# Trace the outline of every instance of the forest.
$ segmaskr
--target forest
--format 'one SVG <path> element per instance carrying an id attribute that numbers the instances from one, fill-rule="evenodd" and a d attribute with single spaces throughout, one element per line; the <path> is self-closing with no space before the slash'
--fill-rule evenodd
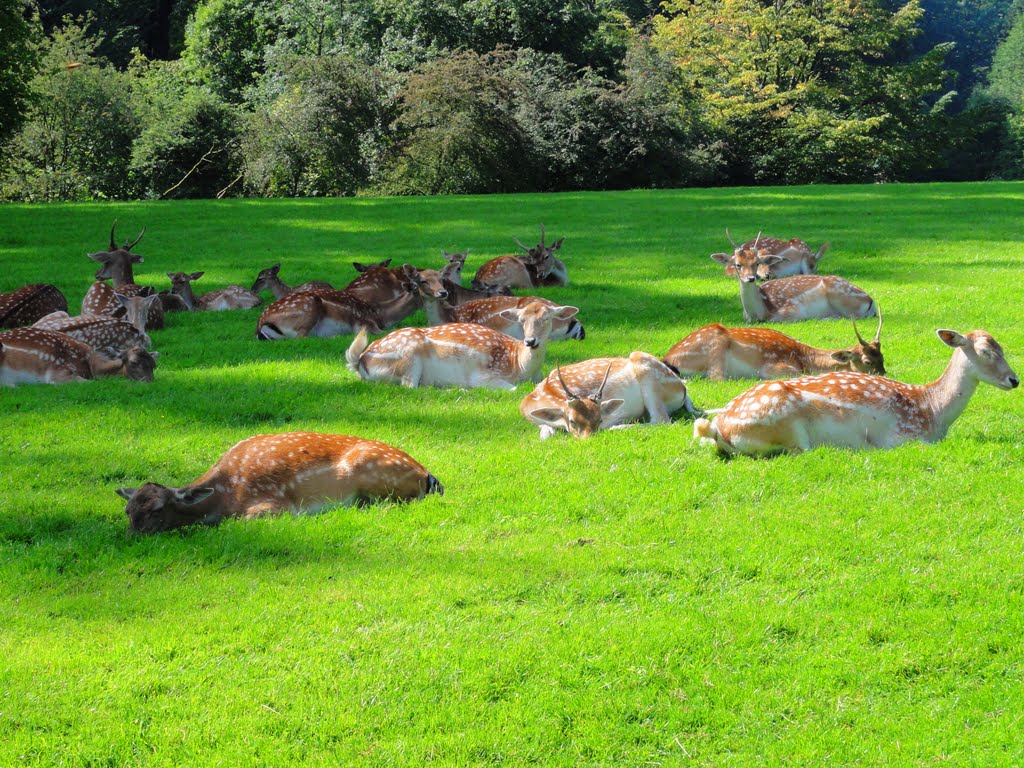
<path id="1" fill-rule="evenodd" d="M 0 199 L 24 201 L 445 194 L 822 183 L 1013 179 L 1024 175 L 1024 0 L 716 0 L 30 0 L 4 0 L 0 6 Z"/>

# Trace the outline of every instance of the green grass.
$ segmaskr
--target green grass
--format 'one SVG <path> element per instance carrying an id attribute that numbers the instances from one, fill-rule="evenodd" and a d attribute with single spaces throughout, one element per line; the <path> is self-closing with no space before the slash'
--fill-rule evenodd
<path id="1" fill-rule="evenodd" d="M 945 442 L 871 453 L 819 450 L 801 456 L 724 461 L 692 441 L 690 423 L 605 433 L 583 443 L 561 435 L 544 443 L 518 413 L 519 392 L 418 390 L 362 383 L 343 366 L 348 338 L 260 344 L 254 338 L 256 311 L 170 317 L 167 330 L 152 335 L 161 360 L 152 386 L 118 380 L 0 391 L 0 765 L 701 765 L 1020 765 L 1024 760 L 1022 461 L 1024 398 L 983 385 Z M 884 309 L 886 366 L 894 378 L 921 383 L 937 377 L 950 357 L 934 329 L 986 329 L 1004 344 L 1010 364 L 1021 371 L 1022 184 L 987 184 L 655 192 L 434 199 L 183 202 L 0 208 L 0 291 L 41 279 L 58 284 L 76 309 L 96 267 L 83 254 L 103 247 L 113 216 L 126 235 L 148 226 L 137 281 L 166 286 L 165 271 L 207 271 L 196 290 L 251 283 L 259 269 L 280 260 L 285 281 L 352 278 L 351 260 L 441 264 L 440 249 L 472 248 L 468 270 L 534 235 L 539 221 L 560 237 L 573 284 L 544 294 L 580 308 L 588 339 L 551 347 L 552 364 L 643 349 L 658 354 L 703 322 L 742 324 L 738 288 L 707 255 L 725 246 L 723 230 L 833 241 L 821 271 L 841 274 L 869 291 Z M 348 433 L 383 440 L 407 450 L 443 481 L 447 495 L 412 504 L 333 510 L 318 517 L 274 518 L 143 538 L 129 535 L 117 486 L 192 481 L 232 444 L 247 435 L 296 429 Z M 843 347 L 854 339 L 848 322 L 823 320 L 786 327 L 805 342 Z M 691 396 L 702 407 L 719 407 L 750 384 L 693 382 Z"/>

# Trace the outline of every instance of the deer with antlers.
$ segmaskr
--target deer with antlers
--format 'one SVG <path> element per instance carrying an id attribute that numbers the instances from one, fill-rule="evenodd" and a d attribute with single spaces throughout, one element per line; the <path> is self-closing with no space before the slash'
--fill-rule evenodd
<path id="1" fill-rule="evenodd" d="M 194 295 L 191 283 L 201 278 L 206 272 L 200 271 L 191 273 L 175 272 L 166 273 L 171 282 L 171 293 L 179 297 L 189 311 L 223 311 L 239 309 L 250 309 L 260 305 L 262 301 L 256 293 L 238 285 L 230 285 L 222 289 L 211 291 L 199 296 Z"/>
<path id="2" fill-rule="evenodd" d="M 728 454 L 766 455 L 784 452 L 800 452 L 824 445 L 855 449 L 891 448 L 912 440 L 936 442 L 944 438 L 953 422 L 962 414 L 980 381 L 1006 391 L 1018 387 L 1019 379 L 1006 362 L 1002 348 L 988 332 L 978 330 L 964 335 L 952 330 L 937 330 L 940 340 L 955 351 L 941 378 L 927 385 L 912 385 L 877 376 L 853 372 L 839 372 L 757 385 L 731 400 L 712 421 L 700 418 L 694 425 L 694 436 Z"/>
<path id="3" fill-rule="evenodd" d="M 0 385 L 10 387 L 26 383 L 41 383 L 54 384 L 92 379 L 101 376 L 122 376 L 130 379 L 152 382 L 157 354 L 147 352 L 140 347 L 131 348 L 110 359 L 84 343 L 58 332 L 33 328 L 19 328 L 0 334 Z"/>
<path id="4" fill-rule="evenodd" d="M 483 326 L 464 323 L 454 323 L 428 328 L 402 328 L 370 344 L 365 330 L 358 334 L 346 354 L 348 368 L 367 381 L 396 381 L 407 387 L 432 386 L 482 387 L 512 389 L 525 380 L 538 381 L 554 318 L 568 319 L 579 311 L 574 307 L 550 307 L 534 302 L 517 315 L 524 327 L 525 339 L 521 341 Z"/>
<path id="5" fill-rule="evenodd" d="M 67 300 L 57 287 L 49 284 L 29 284 L 7 293 L 0 293 L 0 328 L 13 328 L 31 325 L 50 313 L 68 310 Z"/>
<path id="6" fill-rule="evenodd" d="M 516 245 L 525 251 L 525 256 L 505 255 L 488 261 L 479 268 L 472 282 L 472 287 L 477 290 L 485 290 L 496 287 L 519 288 L 531 288 L 541 286 L 564 286 L 569 283 L 565 264 L 553 255 L 562 247 L 565 238 L 561 238 L 549 246 L 545 244 L 545 229 L 542 223 L 540 242 L 531 249 L 515 238 Z"/>
<path id="7" fill-rule="evenodd" d="M 844 279 L 836 276 L 803 275 L 769 280 L 762 284 L 757 284 L 757 279 L 767 279 L 769 269 L 781 258 L 774 255 L 761 255 L 757 248 L 739 250 L 731 256 L 724 254 L 713 254 L 712 259 L 735 268 L 739 282 L 744 318 L 749 322 L 793 322 L 810 319 L 844 318 L 857 319 L 876 316 L 878 306 L 866 292 Z"/>
<path id="8" fill-rule="evenodd" d="M 812 252 L 809 246 L 805 241 L 795 238 L 786 241 L 775 238 L 765 237 L 759 232 L 755 239 L 739 245 L 733 239 L 727 227 L 726 234 L 734 249 L 733 255 L 742 251 L 755 251 L 762 256 L 776 256 L 779 260 L 763 267 L 759 272 L 759 279 L 771 279 L 796 275 L 806 275 L 815 274 L 820 260 L 831 246 L 828 242 L 823 243 L 816 252 Z M 719 253 L 711 256 L 726 265 L 725 274 L 734 278 L 737 273 L 736 267 L 726 261 L 731 254 Z"/>
<path id="9" fill-rule="evenodd" d="M 227 517 L 250 518 L 286 512 L 314 514 L 329 503 L 348 506 L 383 500 L 407 501 L 425 498 L 428 494 L 443 495 L 444 489 L 435 477 L 404 451 L 377 441 L 342 435 L 301 432 L 259 435 L 245 439 L 228 450 L 206 473 L 189 485 L 175 488 L 149 482 L 137 488 L 119 488 L 116 493 L 127 500 L 126 512 L 132 530 L 142 533 L 153 533 L 199 523 L 212 525 Z"/>
<path id="10" fill-rule="evenodd" d="M 713 380 L 753 378 L 773 379 L 843 370 L 856 371 L 884 376 L 885 372 L 880 340 L 882 318 L 880 312 L 875 338 L 868 343 L 860 334 L 854 321 L 854 330 L 858 344 L 842 349 L 820 349 L 802 343 L 776 330 L 765 328 L 729 328 L 717 323 L 704 326 L 690 334 L 670 349 L 662 360 L 677 369 L 682 376 L 704 375 Z"/>
<path id="11" fill-rule="evenodd" d="M 115 295 L 117 293 L 128 296 L 140 295 L 144 296 L 156 293 L 153 288 L 135 284 L 132 265 L 145 262 L 143 257 L 131 251 L 140 242 L 146 232 L 145 227 L 133 241 L 127 241 L 118 248 L 115 237 L 116 219 L 111 227 L 108 251 L 88 254 L 89 258 L 100 263 L 101 267 L 95 274 L 96 281 L 87 292 L 82 303 L 82 315 L 114 316 L 121 306 Z M 147 330 L 162 329 L 164 325 L 164 314 L 162 302 L 151 303 L 147 320 Z M 101 282 L 108 279 L 112 280 L 113 288 Z"/>
<path id="12" fill-rule="evenodd" d="M 260 271 L 251 289 L 254 294 L 264 290 L 269 290 L 273 295 L 275 299 L 280 299 L 294 292 L 301 292 L 316 289 L 335 290 L 331 284 L 323 281 L 311 281 L 295 286 L 289 286 L 278 276 L 282 265 L 278 263 Z"/>
<path id="13" fill-rule="evenodd" d="M 155 295 L 127 297 L 117 294 L 123 306 L 119 317 L 70 316 L 65 312 L 54 312 L 34 324 L 34 328 L 56 331 L 72 337 L 101 352 L 117 354 L 135 347 L 147 349 L 151 346 L 151 340 L 145 329 L 149 306 L 159 298 Z"/>
<path id="14" fill-rule="evenodd" d="M 670 367 L 647 353 L 635 351 L 627 358 L 602 358 L 588 360 L 554 371 L 520 402 L 520 411 L 523 417 L 539 426 L 541 440 L 546 439 L 559 430 L 564 430 L 574 437 L 585 438 L 602 429 L 615 429 L 645 419 L 652 424 L 670 423 L 672 414 L 684 408 L 694 416 L 701 413 L 690 400 L 685 383 Z"/>

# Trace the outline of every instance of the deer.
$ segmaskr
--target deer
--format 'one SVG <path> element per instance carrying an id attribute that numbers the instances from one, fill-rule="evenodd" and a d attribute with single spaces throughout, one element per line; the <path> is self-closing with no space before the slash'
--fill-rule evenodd
<path id="1" fill-rule="evenodd" d="M 125 509 L 132 532 L 155 533 L 195 524 L 215 525 L 225 518 L 248 519 L 287 512 L 313 514 L 327 505 L 362 505 L 380 500 L 415 501 L 431 494 L 443 495 L 445 489 L 435 477 L 404 451 L 382 442 L 344 435 L 301 432 L 252 436 L 234 445 L 196 481 L 177 488 L 150 482 L 135 488 L 117 488 L 116 493 L 128 502 Z"/>
<path id="2" fill-rule="evenodd" d="M 687 336 L 670 349 L 662 361 L 677 369 L 684 376 L 704 376 L 717 381 L 747 378 L 774 379 L 844 370 L 880 375 L 886 375 L 880 341 L 882 318 L 880 312 L 876 333 L 872 341 L 866 341 L 860 334 L 854 320 L 853 325 L 858 344 L 844 349 L 820 349 L 802 343 L 776 330 L 765 328 L 729 328 L 717 323 L 705 325 Z"/>
<path id="3" fill-rule="evenodd" d="M 472 287 L 478 291 L 496 287 L 519 288 L 531 288 L 541 286 L 564 286 L 568 284 L 568 277 L 564 262 L 556 259 L 554 255 L 562 246 L 564 238 L 559 239 L 550 246 L 545 245 L 545 230 L 542 223 L 540 244 L 531 249 L 517 239 L 513 239 L 517 246 L 527 252 L 525 256 L 506 255 L 498 257 L 487 262 L 479 268 L 472 282 Z"/>
<path id="4" fill-rule="evenodd" d="M 685 383 L 672 368 L 648 353 L 634 350 L 627 358 L 600 358 L 583 361 L 564 368 L 558 367 L 520 402 L 520 411 L 524 418 L 540 427 L 540 440 L 545 440 L 559 430 L 564 430 L 574 437 L 584 439 L 603 429 L 617 429 L 646 418 L 650 424 L 662 424 L 671 422 L 671 415 L 683 409 L 694 415 L 702 415 L 690 400 Z"/>
<path id="5" fill-rule="evenodd" d="M 827 445 L 852 449 L 892 448 L 915 439 L 929 443 L 942 441 L 954 421 L 961 415 L 981 381 L 1005 391 L 1018 387 L 1019 379 L 1007 363 L 1001 345 L 988 333 L 980 329 L 966 334 L 941 328 L 936 332 L 940 340 L 954 350 L 950 361 L 940 378 L 930 384 L 914 385 L 857 372 L 837 372 L 756 385 L 730 401 L 712 421 L 705 418 L 695 421 L 694 438 L 716 446 L 722 454 L 769 455 L 786 452 L 797 453 Z"/>
<path id="6" fill-rule="evenodd" d="M 0 334 L 0 386 L 12 387 L 24 383 L 42 383 L 53 384 L 87 380 L 103 376 L 118 376 L 151 383 L 158 353 L 150 353 L 139 347 L 130 348 L 111 359 L 84 343 L 59 332 L 33 328 L 18 328 Z"/>
<path id="7" fill-rule="evenodd" d="M 817 273 L 818 263 L 830 247 L 830 243 L 824 242 L 816 252 L 812 252 L 809 246 L 805 241 L 795 238 L 786 241 L 769 237 L 765 239 L 760 231 L 755 239 L 739 245 L 733 239 L 727 227 L 726 234 L 734 249 L 733 255 L 742 251 L 753 251 L 763 256 L 774 255 L 782 259 L 759 271 L 759 279 L 771 279 L 804 274 L 808 275 Z M 736 267 L 717 257 L 729 258 L 730 254 L 718 253 L 711 256 L 726 264 L 725 275 L 733 277 L 737 276 Z"/>
<path id="8" fill-rule="evenodd" d="M 105 354 L 117 355 L 134 347 L 149 349 L 153 343 L 144 329 L 149 306 L 159 298 L 155 295 L 126 297 L 117 295 L 123 306 L 122 317 L 69 316 L 66 312 L 53 312 L 36 323 L 31 327 L 60 332 L 78 340 Z"/>
<path id="9" fill-rule="evenodd" d="M 540 297 L 501 296 L 478 299 L 456 306 L 427 292 L 421 292 L 429 326 L 434 326 L 456 322 L 482 325 L 520 340 L 525 339 L 525 331 L 520 318 L 522 312 L 532 303 L 538 303 L 548 307 L 559 307 L 556 303 Z M 586 334 L 583 326 L 574 316 L 566 319 L 555 318 L 549 340 L 554 341 L 569 339 L 583 340 Z"/>
<path id="10" fill-rule="evenodd" d="M 256 336 L 260 340 L 277 340 L 312 336 L 324 338 L 353 333 L 362 328 L 366 328 L 375 333 L 383 333 L 384 327 L 380 311 L 375 307 L 349 294 L 345 291 L 319 289 L 310 291 L 292 293 L 270 304 L 261 315 L 257 324 Z M 407 291 L 406 296 L 412 295 Z"/>
<path id="11" fill-rule="evenodd" d="M 113 316 L 121 305 L 113 294 L 118 293 L 125 295 L 148 295 L 156 292 L 152 287 L 135 285 L 132 264 L 145 262 L 143 257 L 131 251 L 140 242 L 146 232 L 145 227 L 133 241 L 126 241 L 120 248 L 116 244 L 115 234 L 116 218 L 111 228 L 108 251 L 88 254 L 89 258 L 102 264 L 95 276 L 96 280 L 85 295 L 82 304 L 82 315 Z M 147 323 L 147 330 L 162 329 L 164 325 L 164 314 L 162 302 L 154 302 L 150 307 Z M 103 283 L 108 278 L 113 282 L 113 288 Z"/>
<path id="12" fill-rule="evenodd" d="M 256 293 L 238 285 L 230 285 L 222 289 L 211 291 L 197 297 L 192 290 L 191 283 L 201 278 L 206 272 L 200 271 L 192 273 L 172 272 L 166 273 L 172 284 L 171 293 L 179 297 L 189 311 L 224 311 L 238 309 L 250 309 L 260 305 L 262 301 Z"/>
<path id="13" fill-rule="evenodd" d="M 452 253 L 442 250 L 442 254 L 446 262 L 440 273 L 443 285 L 449 294 L 447 302 L 453 306 L 458 306 L 475 300 L 499 295 L 506 296 L 513 295 L 510 288 L 503 286 L 495 286 L 480 290 L 463 287 L 461 274 L 468 254 L 468 250 L 460 253 Z"/>
<path id="14" fill-rule="evenodd" d="M 251 289 L 254 294 L 264 290 L 269 290 L 273 295 L 275 299 L 281 299 L 293 292 L 300 292 L 315 289 L 335 290 L 330 283 L 322 281 L 310 281 L 293 287 L 289 286 L 280 279 L 279 275 L 281 264 L 277 263 L 272 266 L 260 271 Z"/>
<path id="15" fill-rule="evenodd" d="M 57 311 L 64 311 L 68 309 L 67 300 L 57 287 L 49 284 L 29 284 L 7 293 L 0 293 L 0 328 L 11 328 L 29 326 L 48 314 Z"/>
<path id="16" fill-rule="evenodd" d="M 538 381 L 553 321 L 557 318 L 568 319 L 578 312 L 577 307 L 551 307 L 535 302 L 516 315 L 524 325 L 525 339 L 521 341 L 483 326 L 465 323 L 453 323 L 427 328 L 403 328 L 369 344 L 366 329 L 361 330 L 345 354 L 348 368 L 367 381 L 398 381 L 405 387 L 434 386 L 480 387 L 512 390 L 524 380 Z"/>
<path id="17" fill-rule="evenodd" d="M 759 285 L 757 279 L 766 277 L 767 270 L 782 258 L 774 255 L 761 255 L 755 250 L 741 250 L 731 256 L 724 254 L 712 254 L 713 259 L 736 269 L 744 317 L 747 322 L 793 322 L 810 319 L 846 318 L 859 319 L 876 316 L 878 306 L 866 292 L 844 279 L 836 276 L 802 275 L 771 280 Z"/>

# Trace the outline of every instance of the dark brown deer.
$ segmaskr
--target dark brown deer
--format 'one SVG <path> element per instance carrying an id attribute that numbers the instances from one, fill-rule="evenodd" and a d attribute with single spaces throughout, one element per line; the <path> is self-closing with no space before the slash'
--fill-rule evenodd
<path id="1" fill-rule="evenodd" d="M 135 240 L 117 247 L 115 237 L 116 219 L 111 228 L 108 251 L 88 254 L 90 258 L 102 265 L 95 275 L 96 281 L 91 287 L 83 299 L 82 308 L 82 315 L 113 316 L 121 305 L 114 295 L 115 291 L 124 295 L 146 295 L 157 293 L 152 287 L 135 285 L 132 265 L 144 261 L 143 257 L 131 251 L 140 242 L 145 233 L 144 228 Z M 162 302 L 158 301 L 150 305 L 146 328 L 151 330 L 164 328 L 164 314 Z M 113 284 L 113 288 L 101 282 L 109 278 Z"/>
<path id="2" fill-rule="evenodd" d="M 115 358 L 108 358 L 84 343 L 58 332 L 33 328 L 20 328 L 0 333 L 0 386 L 12 387 L 23 383 L 45 383 L 54 384 L 92 379 L 101 376 L 119 376 L 148 382 L 153 380 L 153 372 L 157 355 L 138 347 L 125 351 Z"/>
<path id="3" fill-rule="evenodd" d="M 29 284 L 9 293 L 0 293 L 0 328 L 11 328 L 31 325 L 48 314 L 57 311 L 66 311 L 68 307 L 66 299 L 56 286 L 48 284 Z"/>
<path id="4" fill-rule="evenodd" d="M 420 281 L 425 282 L 430 292 L 440 298 L 447 298 L 448 293 L 442 282 L 441 272 L 434 270 L 419 270 L 407 264 L 396 268 L 388 268 L 388 261 L 367 266 L 363 272 L 344 289 L 345 292 L 380 310 L 384 327 L 392 327 L 413 313 L 422 306 L 418 286 Z M 415 279 L 411 278 L 412 273 L 416 275 Z"/>
<path id="5" fill-rule="evenodd" d="M 70 317 L 66 312 L 54 312 L 37 322 L 33 327 L 63 333 L 87 344 L 100 352 L 118 354 L 134 347 L 150 348 L 151 340 L 145 330 L 146 319 L 150 305 L 159 298 L 155 295 L 126 297 L 119 294 L 118 298 L 123 306 L 123 318 L 87 316 Z"/>
<path id="6" fill-rule="evenodd" d="M 309 281 L 296 286 L 289 286 L 280 279 L 279 274 L 281 267 L 280 262 L 260 271 L 251 289 L 254 294 L 264 290 L 269 290 L 276 299 L 281 299 L 293 292 L 298 292 L 318 289 L 335 290 L 330 283 L 322 281 Z"/>

